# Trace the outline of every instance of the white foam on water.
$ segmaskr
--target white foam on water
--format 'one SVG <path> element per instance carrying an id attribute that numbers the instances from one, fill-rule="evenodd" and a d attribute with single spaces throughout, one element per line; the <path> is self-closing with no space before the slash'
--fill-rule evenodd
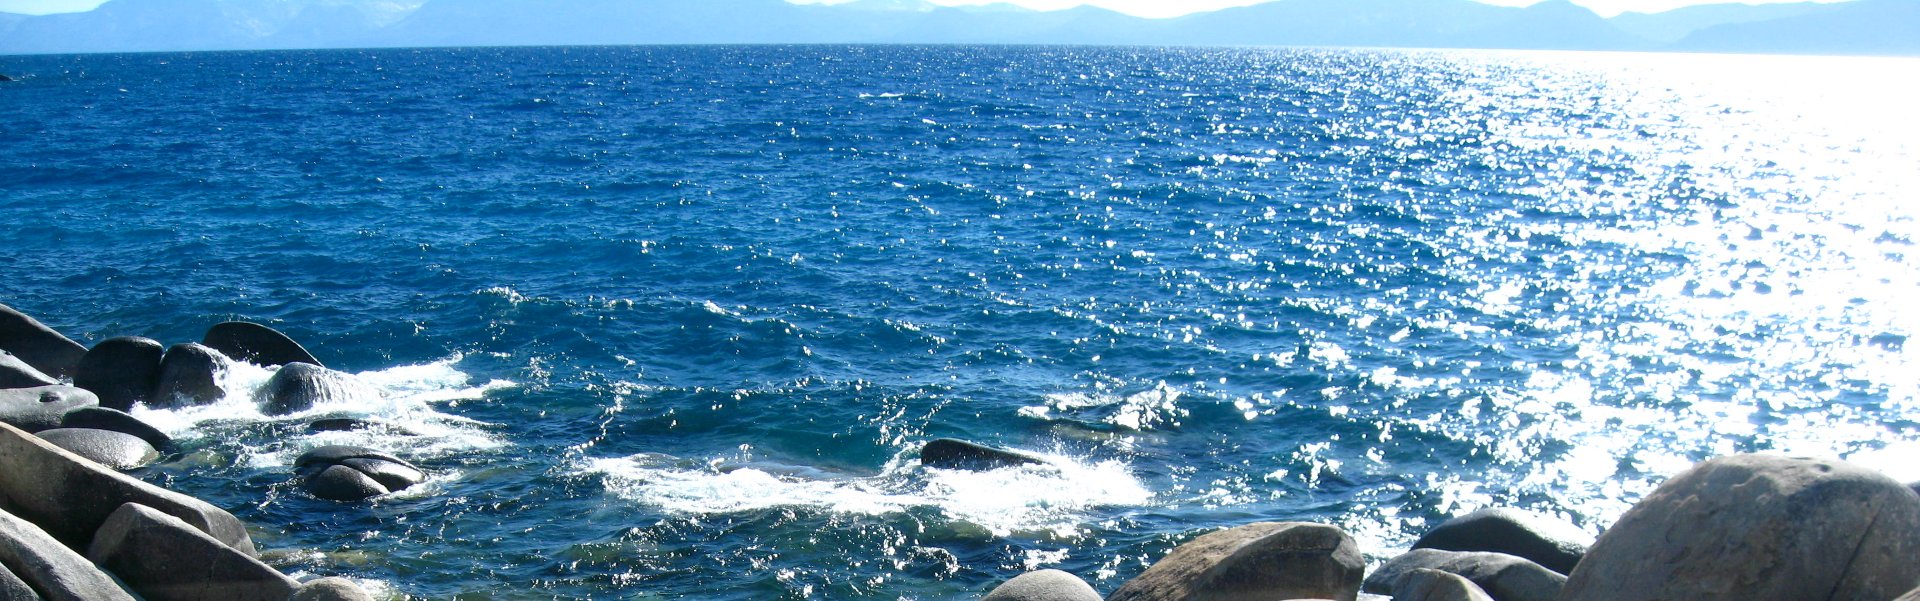
<path id="1" fill-rule="evenodd" d="M 365 430 L 312 432 L 302 430 L 285 444 L 254 446 L 237 463 L 258 467 L 288 466 L 301 451 L 324 445 L 355 445 L 391 452 L 408 459 L 423 459 L 504 447 L 507 443 L 487 430 L 488 424 L 437 410 L 439 406 L 457 406 L 460 402 L 481 400 L 490 392 L 515 386 L 511 381 L 496 380 L 475 386 L 470 376 L 454 367 L 461 359 L 460 355 L 432 362 L 350 374 L 349 393 L 290 415 L 270 416 L 262 412 L 256 398 L 278 368 L 238 362 L 216 378 L 226 395 L 214 403 L 202 406 L 167 409 L 135 406 L 133 415 L 180 440 L 210 435 L 232 426 L 268 423 L 304 423 L 324 417 L 349 417 L 363 419 L 392 427 Z"/>
<path id="2" fill-rule="evenodd" d="M 781 475 L 750 467 L 724 471 L 703 467 L 690 469 L 687 462 L 655 454 L 586 460 L 579 472 L 600 477 L 613 495 L 681 514 L 720 514 L 783 507 L 796 507 L 858 515 L 883 515 L 920 507 L 937 507 L 949 518 L 974 524 L 1000 537 L 1026 533 L 1070 538 L 1079 534 L 1086 511 L 1099 507 L 1147 505 L 1154 495 L 1119 461 L 1088 462 L 1066 456 L 1041 454 L 1047 464 L 976 471 L 923 468 L 916 462 L 897 461 L 879 476 L 843 478 Z"/>
<path id="3" fill-rule="evenodd" d="M 1152 431 L 1164 426 L 1178 426 L 1189 412 L 1178 404 L 1183 392 L 1161 382 L 1151 389 L 1131 394 L 1123 395 L 1102 391 L 1090 393 L 1079 392 L 1046 394 L 1045 404 L 1019 408 L 1017 415 L 1037 419 L 1053 419 L 1055 412 L 1074 414 L 1089 411 L 1104 411 L 1106 415 L 1100 418 L 1101 422 L 1135 431 Z"/>

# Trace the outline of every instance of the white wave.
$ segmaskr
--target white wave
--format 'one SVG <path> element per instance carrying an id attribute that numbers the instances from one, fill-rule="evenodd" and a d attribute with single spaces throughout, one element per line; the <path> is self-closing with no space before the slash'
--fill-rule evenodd
<path id="1" fill-rule="evenodd" d="M 1045 396 L 1046 404 L 1020 408 L 1017 412 L 1021 416 L 1039 419 L 1052 419 L 1054 412 L 1075 412 L 1104 409 L 1109 411 L 1101 422 L 1136 431 L 1150 431 L 1162 426 L 1178 426 L 1181 420 L 1189 415 L 1188 411 L 1177 404 L 1183 392 L 1161 382 L 1152 389 L 1124 396 L 1105 392 L 1085 393 L 1054 393 Z"/>
<path id="2" fill-rule="evenodd" d="M 950 518 L 976 525 L 1000 537 L 1021 533 L 1069 537 L 1079 535 L 1085 512 L 1099 507 L 1134 506 L 1150 503 L 1152 495 L 1121 461 L 1088 462 L 1057 455 L 1043 455 L 1047 464 L 978 471 L 923 468 L 916 462 L 896 462 L 878 477 L 781 476 L 753 467 L 724 471 L 706 467 L 688 467 L 688 463 L 654 453 L 625 457 L 587 460 L 580 468 L 581 473 L 599 476 L 612 495 L 683 514 L 719 514 L 783 507 L 796 507 L 858 515 L 883 515 L 920 507 L 937 508 Z"/>

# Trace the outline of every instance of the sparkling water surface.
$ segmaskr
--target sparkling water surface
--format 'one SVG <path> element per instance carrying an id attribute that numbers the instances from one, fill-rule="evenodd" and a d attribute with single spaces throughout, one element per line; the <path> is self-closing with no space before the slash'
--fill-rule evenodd
<path id="1" fill-rule="evenodd" d="M 246 396 L 272 372 L 245 365 L 225 375 L 233 395 L 210 408 L 135 411 L 181 438 L 182 452 L 140 476 L 210 500 L 246 519 L 270 562 L 295 574 L 352 576 L 398 598 L 970 599 L 1028 568 L 1065 568 L 1109 592 L 1179 542 L 1212 528 L 1270 519 L 1340 524 L 1379 562 L 1440 520 L 1487 504 L 1537 508 L 1598 532 L 1660 481 L 1710 455 L 1762 451 L 1846 458 L 1920 480 L 1920 367 L 1908 346 L 1920 297 L 1920 121 L 1912 113 L 1916 59 L 1343 50 L 806 46 L 465 49 L 0 57 L 0 166 L 2 301 L 88 344 L 122 334 L 186 343 L 217 322 L 240 317 L 274 325 L 379 392 L 288 417 L 264 417 Z M 290 483 L 292 458 L 314 445 L 371 445 L 431 471 L 427 484 L 368 505 L 316 501 Z M 974 473 L 920 467 L 917 447 L 944 436 L 1040 452 L 1049 465 Z M 309 433 L 308 420 L 343 415 L 379 418 L 405 431 Z"/>

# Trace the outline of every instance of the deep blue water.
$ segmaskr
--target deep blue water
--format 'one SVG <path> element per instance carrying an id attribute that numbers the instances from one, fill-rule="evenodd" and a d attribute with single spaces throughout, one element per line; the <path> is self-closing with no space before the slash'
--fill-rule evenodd
<path id="1" fill-rule="evenodd" d="M 1911 111 L 1913 59 L 1321 50 L 902 47 L 646 47 L 347 51 L 0 57 L 0 153 L 0 299 L 87 344 L 122 334 L 191 342 L 215 322 L 242 317 L 276 326 L 382 393 L 286 419 L 259 416 L 245 393 L 268 372 L 237 368 L 229 400 L 204 410 L 138 412 L 181 436 L 185 451 L 142 476 L 217 503 L 248 521 L 271 562 L 296 574 L 346 575 L 413 598 L 969 599 L 1027 568 L 1061 567 L 1109 592 L 1179 542 L 1207 529 L 1265 519 L 1341 524 L 1379 561 L 1446 517 L 1495 503 L 1558 513 L 1595 532 L 1664 478 L 1707 456 L 1752 451 L 1841 456 L 1920 480 L 1920 365 L 1906 341 L 1918 330 L 1920 127 Z M 368 506 L 316 501 L 289 484 L 292 456 L 337 441 L 374 446 L 413 460 L 435 474 L 427 485 Z M 919 467 L 918 445 L 951 436 L 1048 454 L 1051 466 L 972 474 Z M 321 415 L 360 415 L 404 424 L 415 436 L 305 432 L 303 423 Z"/>

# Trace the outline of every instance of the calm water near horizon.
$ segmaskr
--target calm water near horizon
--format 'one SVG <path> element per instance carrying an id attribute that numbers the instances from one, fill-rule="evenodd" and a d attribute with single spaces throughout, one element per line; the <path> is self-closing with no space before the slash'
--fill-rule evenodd
<path id="1" fill-rule="evenodd" d="M 122 334 L 192 342 L 212 323 L 240 317 L 274 325 L 383 393 L 285 418 L 262 416 L 246 397 L 270 372 L 246 366 L 227 375 L 231 397 L 209 408 L 136 412 L 181 438 L 183 452 L 140 476 L 228 508 L 248 523 L 270 562 L 293 573 L 352 576 L 399 598 L 971 599 L 1029 568 L 1065 568 L 1108 593 L 1180 542 L 1211 528 L 1274 519 L 1340 524 L 1379 562 L 1446 517 L 1493 504 L 1557 513 L 1596 533 L 1663 479 L 1706 457 L 1744 451 L 1839 456 L 1920 481 L 1920 313 L 1920 121 L 1912 110 L 1920 59 L 1520 52 L 1028 47 L 713 46 L 391 50 L 0 57 L 0 158 L 0 219 L 12 226 L 0 256 L 0 299 L 87 344 Z M 290 483 L 292 459 L 308 447 L 336 443 L 368 445 L 416 462 L 434 475 L 426 485 L 367 505 L 314 500 Z M 944 436 L 1044 453 L 1050 465 L 972 473 L 921 467 L 918 446 Z M 339 414 L 397 422 L 413 435 L 307 432 L 307 421 Z"/>

